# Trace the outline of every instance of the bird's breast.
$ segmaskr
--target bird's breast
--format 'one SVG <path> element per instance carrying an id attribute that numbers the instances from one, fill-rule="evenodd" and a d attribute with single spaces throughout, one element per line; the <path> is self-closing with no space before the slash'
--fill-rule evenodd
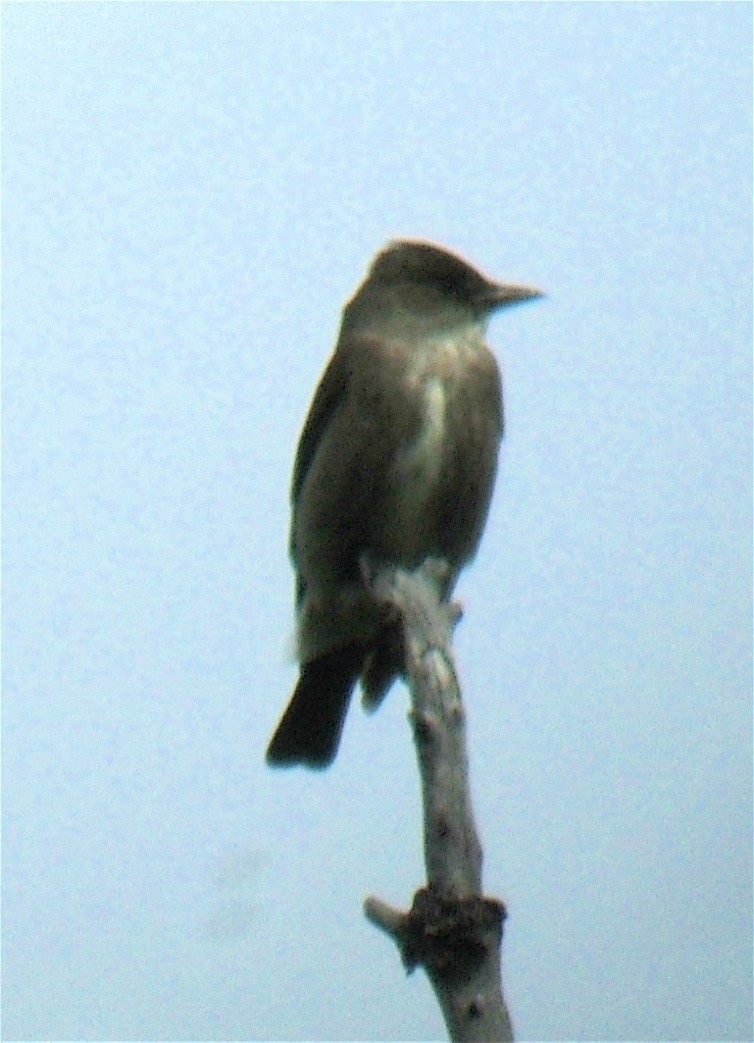
<path id="1" fill-rule="evenodd" d="M 474 341 L 468 341 L 460 336 L 426 342 L 413 352 L 403 374 L 401 392 L 412 408 L 416 421 L 414 437 L 398 456 L 398 472 L 408 479 L 415 478 L 420 486 L 432 486 L 440 478 L 448 442 L 457 438 L 467 424 L 464 414 L 468 404 L 475 399 L 474 390 L 479 359 L 479 345 Z"/>
<path id="2" fill-rule="evenodd" d="M 482 346 L 455 337 L 445 342 L 437 340 L 414 352 L 410 364 L 403 369 L 397 392 L 404 400 L 404 406 L 414 417 L 410 437 L 398 445 L 393 463 L 383 535 L 387 545 L 384 549 L 405 562 L 420 561 L 429 554 L 439 553 L 449 545 L 466 541 L 466 529 L 475 529 L 477 512 L 474 503 L 469 501 L 470 483 L 474 483 L 481 455 L 495 455 L 497 440 L 495 422 L 480 428 L 479 417 L 484 405 L 478 393 L 480 350 L 487 354 Z"/>
<path id="3" fill-rule="evenodd" d="M 409 511 L 422 507 L 437 485 L 442 472 L 446 436 L 448 392 L 444 381 L 439 375 L 427 375 L 418 386 L 411 387 L 411 394 L 415 399 L 414 407 L 420 416 L 413 439 L 401 449 L 396 460 L 395 474 L 405 496 L 405 509 Z"/>

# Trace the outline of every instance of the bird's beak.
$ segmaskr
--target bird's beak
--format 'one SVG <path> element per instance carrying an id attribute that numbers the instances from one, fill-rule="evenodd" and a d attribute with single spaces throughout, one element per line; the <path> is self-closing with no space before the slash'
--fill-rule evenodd
<path id="1" fill-rule="evenodd" d="M 537 288 L 523 285 L 513 284 L 490 283 L 488 287 L 481 295 L 481 300 L 491 308 L 496 308 L 508 306 L 526 301 L 544 297 L 544 292 Z"/>

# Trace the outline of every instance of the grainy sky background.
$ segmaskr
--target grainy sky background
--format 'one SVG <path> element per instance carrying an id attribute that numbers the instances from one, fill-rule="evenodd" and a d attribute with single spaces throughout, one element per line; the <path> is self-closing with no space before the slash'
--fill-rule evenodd
<path id="1" fill-rule="evenodd" d="M 463 252 L 492 275 L 544 286 L 547 300 L 495 317 L 489 332 L 505 371 L 509 431 L 483 549 L 458 589 L 467 610 L 456 639 L 469 716 L 473 789 L 486 856 L 485 887 L 508 902 L 504 980 L 520 1040 L 748 1040 L 752 1039 L 751 552 L 751 6 L 747 4 L 6 4 L 3 6 L 4 709 L 3 716 L 3 1034 L 5 1040 L 430 1040 L 444 1038 L 443 1022 L 422 972 L 406 979 L 392 945 L 361 916 L 368 892 L 405 906 L 423 879 L 417 775 L 401 686 L 373 719 L 353 708 L 338 761 L 327 774 L 269 771 L 262 751 L 296 677 L 287 653 L 293 588 L 286 552 L 289 472 L 301 421 L 336 334 L 340 310 L 375 250 L 394 234 L 429 237 Z"/>

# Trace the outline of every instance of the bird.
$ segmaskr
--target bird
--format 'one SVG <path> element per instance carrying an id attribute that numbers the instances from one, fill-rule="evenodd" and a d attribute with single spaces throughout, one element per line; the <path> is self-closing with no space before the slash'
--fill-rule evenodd
<path id="1" fill-rule="evenodd" d="M 504 423 L 501 375 L 494 355 L 484 341 L 487 322 L 494 311 L 543 296 L 536 287 L 494 281 L 457 253 L 421 238 L 390 240 L 373 258 L 365 278 L 344 308 L 337 344 L 317 387 L 300 436 L 292 477 L 290 554 L 295 571 L 296 647 L 300 671 L 298 683 L 269 743 L 265 757 L 269 765 L 326 768 L 335 758 L 352 692 L 360 681 L 365 708 L 375 709 L 403 668 L 400 626 L 374 598 L 365 579 L 364 560 L 413 570 L 429 558 L 442 559 L 447 567 L 443 595 L 448 599 L 461 570 L 476 554 L 490 505 Z"/>

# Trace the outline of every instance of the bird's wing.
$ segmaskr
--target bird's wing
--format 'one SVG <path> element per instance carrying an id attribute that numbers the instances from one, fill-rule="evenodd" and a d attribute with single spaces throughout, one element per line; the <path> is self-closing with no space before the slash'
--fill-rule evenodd
<path id="1" fill-rule="evenodd" d="M 343 534 L 361 530 L 356 519 L 369 511 L 370 494 L 374 484 L 382 479 L 379 474 L 371 473 L 369 482 L 365 482 L 362 458 L 365 444 L 369 445 L 377 430 L 381 439 L 388 442 L 394 435 L 390 420 L 391 396 L 380 392 L 381 382 L 372 379 L 373 370 L 383 365 L 385 357 L 384 343 L 381 338 L 349 335 L 340 339 L 317 388 L 301 434 L 294 465 L 291 493 L 292 513 L 290 553 L 295 565 L 297 557 L 296 538 L 298 518 L 307 479 L 317 464 L 319 451 L 333 436 L 342 446 L 340 465 L 329 488 L 330 495 L 335 497 L 337 510 L 332 519 L 333 528 Z M 298 601 L 303 596 L 303 579 L 298 575 Z M 358 378 L 355 383 L 354 361 L 359 358 Z M 364 408 L 353 409 L 353 394 Z M 386 463 L 391 459 L 391 453 L 385 452 Z"/>
<path id="2" fill-rule="evenodd" d="M 346 396 L 348 383 L 348 365 L 342 353 L 336 352 L 331 358 L 317 388 L 300 437 L 294 467 L 291 491 L 291 498 L 294 509 L 311 463 L 324 434 Z"/>

